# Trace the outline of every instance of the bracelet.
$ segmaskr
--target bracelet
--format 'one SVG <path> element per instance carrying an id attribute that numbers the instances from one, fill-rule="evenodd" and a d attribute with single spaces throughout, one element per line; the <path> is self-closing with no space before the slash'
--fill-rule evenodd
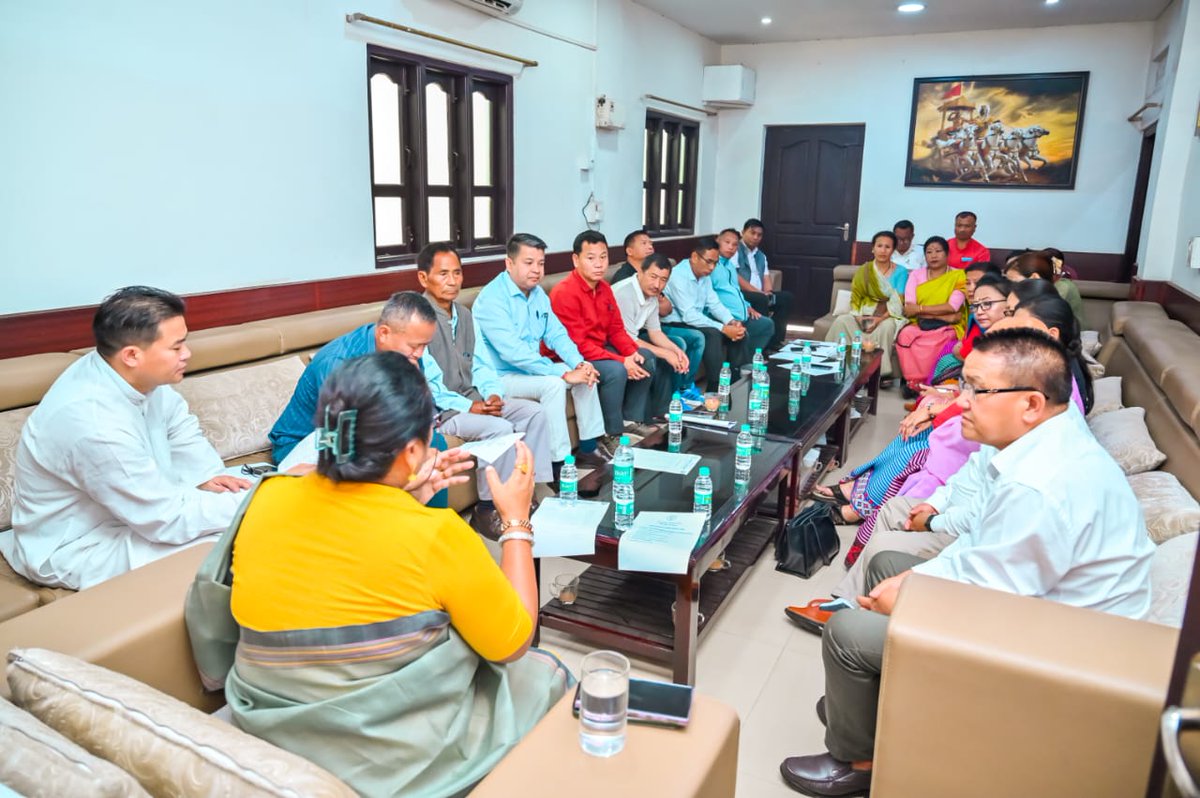
<path id="1" fill-rule="evenodd" d="M 532 544 L 534 540 L 534 536 L 531 532 L 519 531 L 510 531 L 504 533 L 498 538 L 498 542 L 501 546 L 505 543 L 511 540 L 518 540 L 525 541 Z"/>
<path id="2" fill-rule="evenodd" d="M 521 529 L 531 533 L 534 531 L 531 522 L 526 519 L 518 519 L 514 518 L 503 522 L 500 530 L 502 534 L 514 528 Z"/>

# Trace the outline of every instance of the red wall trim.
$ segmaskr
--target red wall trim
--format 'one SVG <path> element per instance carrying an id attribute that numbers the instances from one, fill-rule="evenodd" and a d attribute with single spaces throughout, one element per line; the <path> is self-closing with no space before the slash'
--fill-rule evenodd
<path id="1" fill-rule="evenodd" d="M 1124 260 L 1124 255 L 1119 253 L 1073 252 L 1064 252 L 1067 263 L 1078 272 L 1080 279 L 1114 282 L 1128 282 L 1130 278 Z M 872 258 L 872 248 L 870 242 L 862 241 L 855 241 L 852 248 L 852 261 L 856 266 Z M 1015 249 L 991 247 L 993 261 L 1001 265 Z"/>
<path id="2" fill-rule="evenodd" d="M 420 290 L 415 268 L 378 271 L 361 275 L 302 282 L 277 284 L 186 295 L 188 327 L 194 330 L 236 324 L 323 309 L 383 300 L 396 291 Z M 70 350 L 93 345 L 91 323 L 97 304 L 0 316 L 0 358 Z M 484 285 L 504 269 L 503 257 L 464 265 L 464 286 L 471 287 Z M 696 237 L 655 241 L 655 249 L 677 259 L 686 258 Z M 547 253 L 547 274 L 572 269 L 571 252 Z M 619 245 L 609 247 L 610 261 L 624 260 L 624 249 Z"/>

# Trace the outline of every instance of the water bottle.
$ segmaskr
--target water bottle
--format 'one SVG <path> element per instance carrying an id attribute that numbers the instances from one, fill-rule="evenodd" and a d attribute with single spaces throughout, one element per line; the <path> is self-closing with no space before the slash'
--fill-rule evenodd
<path id="1" fill-rule="evenodd" d="M 736 439 L 735 458 L 735 486 L 740 485 L 744 486 L 749 484 L 753 443 L 753 438 L 749 424 L 743 424 Z"/>
<path id="2" fill-rule="evenodd" d="M 756 450 L 760 448 L 759 439 L 765 432 L 765 425 L 762 412 L 761 403 L 758 397 L 752 393 L 749 401 L 748 420 L 751 433 L 754 440 Z"/>
<path id="3" fill-rule="evenodd" d="M 679 452 L 681 447 L 682 433 L 682 423 L 683 405 L 679 392 L 675 392 L 670 402 L 668 412 L 668 448 L 670 452 Z"/>
<path id="4" fill-rule="evenodd" d="M 859 368 L 861 360 L 862 342 L 862 331 L 856 330 L 853 335 L 851 347 L 851 366 L 856 370 Z"/>
<path id="5" fill-rule="evenodd" d="M 723 419 L 730 409 L 730 404 L 731 378 L 732 374 L 729 362 L 723 362 L 719 375 L 719 380 L 718 395 L 720 404 L 719 407 L 719 418 Z"/>
<path id="6" fill-rule="evenodd" d="M 765 365 L 765 359 L 761 348 L 756 348 L 754 353 L 752 362 L 754 367 Z"/>
<path id="7" fill-rule="evenodd" d="M 613 474 L 612 491 L 614 506 L 614 524 L 619 531 L 627 529 L 632 525 L 635 511 L 634 484 L 634 459 L 627 435 L 622 435 L 612 461 Z"/>
<path id="8" fill-rule="evenodd" d="M 709 468 L 701 466 L 694 487 L 693 513 L 703 513 L 705 519 L 702 532 L 702 538 L 709 534 L 712 511 L 713 487 Z"/>
<path id="9" fill-rule="evenodd" d="M 788 392 L 789 404 L 793 402 L 799 402 L 802 394 L 803 369 L 800 358 L 794 359 L 790 370 L 789 379 L 789 390 Z"/>
<path id="10" fill-rule="evenodd" d="M 765 425 L 765 420 L 768 415 L 769 411 L 770 379 L 766 363 L 754 365 L 752 375 L 752 391 L 757 392 L 761 406 Z"/>
<path id="11" fill-rule="evenodd" d="M 578 472 L 573 455 L 566 455 L 560 471 L 558 498 L 563 501 L 573 504 L 578 500 Z"/>
<path id="12" fill-rule="evenodd" d="M 846 351 L 847 347 L 845 333 L 839 333 L 837 347 L 837 367 L 839 374 L 843 374 L 845 369 L 846 361 Z"/>
<path id="13" fill-rule="evenodd" d="M 810 344 L 807 341 L 804 345 L 801 355 L 801 364 L 803 373 L 807 375 L 811 374 L 812 352 Z"/>

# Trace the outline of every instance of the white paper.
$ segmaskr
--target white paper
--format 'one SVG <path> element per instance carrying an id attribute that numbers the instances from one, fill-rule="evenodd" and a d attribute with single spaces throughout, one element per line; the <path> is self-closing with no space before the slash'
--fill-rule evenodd
<path id="1" fill-rule="evenodd" d="M 628 571 L 683 574 L 687 572 L 689 558 L 703 530 L 705 517 L 700 513 L 642 512 L 637 514 L 631 527 L 620 536 L 618 548 L 618 569 Z"/>
<path id="2" fill-rule="evenodd" d="M 484 463 L 494 463 L 518 441 L 523 438 L 524 432 L 516 432 L 493 438 L 463 443 L 459 448 L 463 451 L 469 453 Z"/>
<path id="3" fill-rule="evenodd" d="M 278 472 L 286 473 L 297 465 L 306 464 L 316 465 L 318 458 L 315 442 L 317 432 L 314 431 L 298 442 L 278 466 Z"/>
<path id="4" fill-rule="evenodd" d="M 694 454 L 674 453 L 653 449 L 633 448 L 634 464 L 636 469 L 649 470 L 684 475 L 690 472 L 701 459 L 699 455 Z"/>
<path id="5" fill-rule="evenodd" d="M 733 429 L 737 426 L 737 421 L 721 420 L 708 416 L 684 413 L 682 417 L 682 422 L 692 424 L 719 428 L 728 430 Z"/>
<path id="6" fill-rule="evenodd" d="M 567 502 L 557 498 L 547 498 L 542 501 L 530 520 L 534 530 L 533 557 L 591 555 L 595 553 L 596 530 L 610 503 L 602 501 L 583 501 Z"/>

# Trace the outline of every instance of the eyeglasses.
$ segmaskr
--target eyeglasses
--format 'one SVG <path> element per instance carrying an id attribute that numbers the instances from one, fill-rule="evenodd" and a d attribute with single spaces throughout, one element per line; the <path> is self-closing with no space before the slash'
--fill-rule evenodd
<path id="1" fill-rule="evenodd" d="M 1030 386 L 1019 386 L 1003 388 L 980 388 L 969 382 L 964 381 L 960 383 L 960 390 L 961 396 L 971 400 L 980 395 L 988 395 L 1010 393 L 1029 391 L 1038 393 L 1045 395 L 1043 391 L 1037 388 Z"/>
<path id="2" fill-rule="evenodd" d="M 988 313 L 993 306 L 1004 301 L 1005 300 L 984 300 L 969 305 L 968 308 L 973 313 L 977 313 L 981 311 Z"/>
<path id="3" fill-rule="evenodd" d="M 719 258 L 715 259 L 701 258 L 704 262 L 711 266 L 714 266 L 718 264 Z"/>

